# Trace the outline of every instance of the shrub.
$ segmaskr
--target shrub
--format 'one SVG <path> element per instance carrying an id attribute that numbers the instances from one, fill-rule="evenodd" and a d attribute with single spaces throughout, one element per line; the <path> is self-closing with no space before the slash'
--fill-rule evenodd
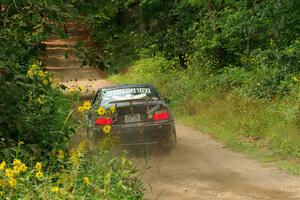
<path id="1" fill-rule="evenodd" d="M 119 158 L 114 157 L 110 152 L 103 149 L 101 147 L 93 150 L 88 150 L 88 141 L 84 141 L 76 148 L 67 153 L 61 150 L 54 154 L 52 160 L 56 160 L 55 164 L 56 172 L 50 171 L 44 166 L 44 162 L 38 162 L 27 165 L 17 158 L 12 161 L 14 162 L 2 161 L 0 165 L 0 183 L 1 187 L 0 194 L 0 198 L 19 199 L 78 199 L 142 199 L 143 195 L 141 182 L 137 180 L 136 170 L 128 159 L 124 155 Z M 55 166 L 48 166 L 48 168 Z"/>
<path id="2" fill-rule="evenodd" d="M 74 131 L 68 118 L 68 115 L 71 110 L 71 104 L 67 98 L 59 91 L 53 83 L 50 75 L 42 69 L 41 63 L 35 61 L 35 63 L 30 66 L 26 74 L 13 75 L 15 83 L 10 83 L 2 79 L 0 88 L 3 92 L 0 98 L 2 104 L 2 108 L 0 116 L 1 120 L 0 132 L 1 142 L 1 158 L 11 158 L 15 156 L 16 151 L 15 149 L 21 141 L 25 143 L 20 153 L 25 157 L 46 157 L 49 150 L 53 148 L 53 144 L 56 144 L 56 140 L 60 142 L 59 144 L 63 146 L 69 141 L 70 136 Z"/>

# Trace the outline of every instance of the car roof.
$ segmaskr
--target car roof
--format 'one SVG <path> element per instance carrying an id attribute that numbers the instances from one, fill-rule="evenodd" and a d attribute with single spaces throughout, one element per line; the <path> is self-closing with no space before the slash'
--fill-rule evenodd
<path id="1" fill-rule="evenodd" d="M 108 86 L 99 88 L 99 90 L 102 89 L 106 89 L 104 90 L 109 89 L 121 89 L 125 88 L 138 87 L 150 87 L 156 90 L 154 86 L 150 84 L 119 84 L 121 85 Z"/>

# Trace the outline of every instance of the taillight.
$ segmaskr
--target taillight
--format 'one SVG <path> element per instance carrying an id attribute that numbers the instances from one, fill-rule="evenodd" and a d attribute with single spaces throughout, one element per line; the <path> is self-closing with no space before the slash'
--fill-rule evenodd
<path id="1" fill-rule="evenodd" d="M 112 119 L 108 117 L 109 118 L 100 117 L 96 120 L 96 124 L 99 125 L 111 125 L 112 123 Z"/>
<path id="2" fill-rule="evenodd" d="M 156 121 L 165 120 L 169 119 L 169 115 L 168 111 L 157 111 L 159 112 L 155 112 L 153 115 L 153 119 Z"/>

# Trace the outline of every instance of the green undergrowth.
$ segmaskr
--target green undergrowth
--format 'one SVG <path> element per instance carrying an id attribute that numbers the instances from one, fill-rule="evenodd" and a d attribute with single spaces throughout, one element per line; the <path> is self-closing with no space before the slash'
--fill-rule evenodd
<path id="1" fill-rule="evenodd" d="M 183 71 L 175 70 L 170 70 L 172 63 L 158 56 L 151 58 L 145 58 L 136 62 L 125 72 L 114 75 L 111 75 L 109 79 L 117 83 L 150 83 L 155 85 L 161 92 L 163 96 L 171 99 L 171 107 L 178 121 L 182 123 L 196 128 L 227 144 L 232 149 L 249 154 L 254 158 L 268 163 L 272 163 L 280 168 L 295 174 L 300 174 L 300 142 L 299 128 L 300 124 L 299 117 L 300 113 L 299 108 L 299 96 L 296 87 L 294 87 L 295 92 L 280 99 L 261 99 L 245 95 L 246 88 L 235 88 L 233 87 L 229 90 L 225 90 L 226 83 L 222 83 L 223 88 L 217 88 L 214 86 L 216 81 L 226 81 L 226 77 L 222 77 L 214 76 L 213 78 L 196 72 L 191 68 Z M 245 71 L 243 77 L 248 75 Z"/>

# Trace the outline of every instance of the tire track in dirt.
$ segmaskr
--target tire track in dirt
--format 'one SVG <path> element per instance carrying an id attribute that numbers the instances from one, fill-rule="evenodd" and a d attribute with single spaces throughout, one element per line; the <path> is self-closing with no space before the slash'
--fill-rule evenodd
<path id="1" fill-rule="evenodd" d="M 193 129 L 180 124 L 176 124 L 178 139 L 178 144 L 174 150 L 168 154 L 162 152 L 156 148 L 150 148 L 150 156 L 146 159 L 142 156 L 132 156 L 133 161 L 141 171 L 141 178 L 145 185 L 147 199 L 162 199 L 173 200 L 180 199 L 227 200 L 254 200 L 258 199 L 267 200 L 293 200 L 300 199 L 300 177 L 290 175 L 271 167 L 267 167 L 260 163 L 251 159 L 246 155 L 230 151 L 227 147 L 211 138 L 207 135 L 201 133 Z M 67 39 L 50 38 L 47 42 L 47 55 L 45 62 L 48 70 L 54 73 L 56 81 L 69 87 L 80 85 L 88 89 L 90 93 L 101 87 L 113 84 L 104 78 L 103 73 L 93 68 L 87 67 L 81 68 L 75 54 L 71 53 L 70 58 L 66 60 L 64 55 L 77 40 L 86 39 L 84 31 L 74 26 L 69 29 L 71 37 Z M 137 149 L 139 155 L 143 155 L 143 149 Z"/>

